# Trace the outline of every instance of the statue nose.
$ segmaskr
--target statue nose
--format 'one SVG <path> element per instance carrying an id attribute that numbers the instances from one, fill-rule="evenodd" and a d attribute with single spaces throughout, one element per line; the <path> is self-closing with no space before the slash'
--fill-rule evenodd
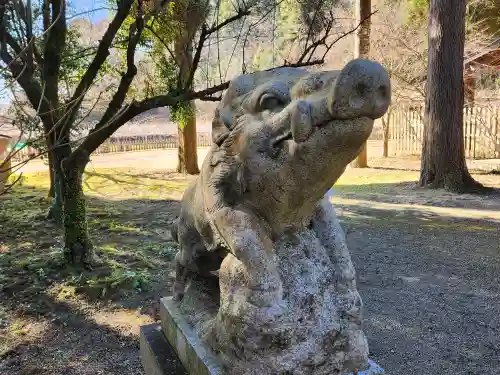
<path id="1" fill-rule="evenodd" d="M 347 119 L 365 116 L 374 119 L 382 117 L 387 110 L 391 99 L 391 86 L 389 77 L 387 71 L 378 63 L 370 60 L 362 59 L 356 59 L 349 62 L 340 72 L 333 85 L 328 98 L 329 102 L 329 109 L 333 117 L 337 119 Z"/>

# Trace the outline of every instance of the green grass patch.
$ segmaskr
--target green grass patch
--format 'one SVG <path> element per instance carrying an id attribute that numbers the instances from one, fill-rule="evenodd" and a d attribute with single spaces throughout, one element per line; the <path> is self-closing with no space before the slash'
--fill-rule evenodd
<path id="1" fill-rule="evenodd" d="M 357 170 L 359 169 L 348 169 L 339 179 L 333 187 L 337 192 L 344 193 L 386 193 L 402 185 L 407 185 L 416 182 L 418 179 L 418 172 L 412 171 L 387 170 L 369 169 Z"/>
<path id="2" fill-rule="evenodd" d="M 113 169 L 88 170 L 84 177 L 84 191 L 88 200 L 88 218 L 89 230 L 99 261 L 93 272 L 77 270 L 66 266 L 62 257 L 62 230 L 47 222 L 44 218 L 50 203 L 46 193 L 50 183 L 48 173 L 28 173 L 22 178 L 21 183 L 0 199 L 0 288 L 6 295 L 1 297 L 8 299 L 14 296 L 16 304 L 23 299 L 29 300 L 38 293 L 43 293 L 56 285 L 60 298 L 68 298 L 81 294 L 94 298 L 109 298 L 120 295 L 122 291 L 142 294 L 153 282 L 159 282 L 159 275 L 168 273 L 172 261 L 178 249 L 176 244 L 170 241 L 167 224 L 177 212 L 177 201 L 192 179 L 174 173 L 160 172 L 149 172 L 123 168 Z M 374 209 L 367 201 L 376 201 L 380 198 L 396 200 L 416 193 L 406 187 L 418 179 L 418 172 L 376 169 L 347 169 L 333 188 L 340 194 L 332 199 L 339 208 L 344 208 L 342 220 L 350 226 L 378 225 L 385 226 L 418 224 L 421 228 L 449 230 L 491 230 L 487 224 L 468 225 L 466 221 L 450 224 L 435 215 L 425 215 L 416 210 Z M 351 197 L 366 202 L 357 204 L 341 201 Z"/>
<path id="3" fill-rule="evenodd" d="M 84 295 L 93 298 L 112 298 L 124 292 L 142 293 L 169 265 L 177 250 L 175 244 L 168 242 L 162 233 L 166 231 L 165 222 L 168 218 L 169 202 L 178 199 L 189 182 L 189 178 L 171 173 L 153 173 L 146 175 L 141 171 L 126 169 L 90 170 L 84 177 L 84 191 L 87 197 L 89 231 L 99 261 L 92 272 L 74 269 L 66 265 L 62 256 L 62 230 L 44 219 L 50 203 L 47 197 L 50 181 L 47 173 L 31 173 L 24 175 L 19 184 L 0 199 L 0 290 L 7 295 L 1 298 L 15 297 L 15 305 L 56 286 L 62 296 Z"/>
<path id="4" fill-rule="evenodd" d="M 70 277 L 65 287 L 69 286 L 74 288 L 74 294 L 84 294 L 93 299 L 111 298 L 115 296 L 119 293 L 126 290 L 140 292 L 147 290 L 149 286 L 150 277 L 150 273 L 144 270 L 131 270 L 123 267 L 117 262 L 112 263 L 108 262 L 106 267 L 101 268 L 97 272 L 74 274 Z M 68 289 L 62 293 L 67 293 L 72 289 Z"/>

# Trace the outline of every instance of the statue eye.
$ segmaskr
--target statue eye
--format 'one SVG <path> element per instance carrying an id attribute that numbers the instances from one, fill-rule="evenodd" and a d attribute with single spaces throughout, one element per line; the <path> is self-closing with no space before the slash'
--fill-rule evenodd
<path id="1" fill-rule="evenodd" d="M 272 94 L 266 93 L 260 97 L 259 104 L 259 106 L 261 111 L 268 110 L 275 110 L 282 107 L 284 103 L 281 99 Z"/>

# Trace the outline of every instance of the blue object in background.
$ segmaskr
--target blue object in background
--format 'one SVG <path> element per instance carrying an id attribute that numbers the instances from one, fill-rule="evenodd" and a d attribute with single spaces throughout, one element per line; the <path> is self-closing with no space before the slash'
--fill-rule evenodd
<path id="1" fill-rule="evenodd" d="M 383 368 L 379 366 L 374 362 L 372 360 L 368 360 L 368 365 L 369 363 L 370 368 L 366 370 L 358 372 L 357 375 L 381 375 L 385 374 L 385 372 Z M 353 375 L 353 373 L 348 373 L 344 375 Z"/>

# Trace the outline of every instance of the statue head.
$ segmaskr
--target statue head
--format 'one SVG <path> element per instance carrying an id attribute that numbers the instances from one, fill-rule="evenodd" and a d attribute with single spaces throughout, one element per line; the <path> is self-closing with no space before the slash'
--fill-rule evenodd
<path id="1" fill-rule="evenodd" d="M 282 68 L 239 76 L 231 82 L 217 110 L 213 123 L 213 139 L 218 148 L 213 152 L 212 161 L 214 167 L 222 156 L 237 172 L 238 196 L 233 200 L 258 208 L 263 208 L 267 213 L 261 213 L 269 220 L 278 220 L 284 225 L 293 224 L 309 213 L 317 202 L 337 180 L 351 161 L 356 157 L 372 131 L 374 120 L 384 115 L 390 103 L 391 87 L 388 72 L 379 64 L 371 60 L 357 59 L 350 61 L 341 71 L 326 71 L 310 73 L 303 69 L 291 68 Z"/>

